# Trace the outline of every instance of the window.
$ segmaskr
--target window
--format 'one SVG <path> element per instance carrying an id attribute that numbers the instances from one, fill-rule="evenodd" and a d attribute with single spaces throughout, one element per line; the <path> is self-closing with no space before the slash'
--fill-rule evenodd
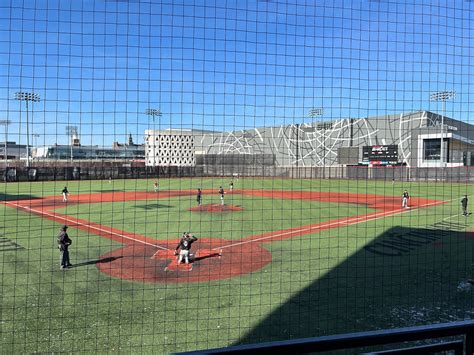
<path id="1" fill-rule="evenodd" d="M 424 146 L 423 151 L 423 158 L 424 160 L 433 161 L 439 161 L 440 159 L 441 145 L 441 140 L 436 138 L 434 139 L 425 139 L 423 142 Z M 449 152 L 449 139 L 445 138 L 444 141 L 444 146 L 446 151 Z M 449 154 L 447 156 L 449 157 Z"/>

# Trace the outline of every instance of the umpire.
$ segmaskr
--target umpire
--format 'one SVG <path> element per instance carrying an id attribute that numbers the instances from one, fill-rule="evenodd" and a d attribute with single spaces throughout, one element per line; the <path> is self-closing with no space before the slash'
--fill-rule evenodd
<path id="1" fill-rule="evenodd" d="M 463 214 L 464 216 L 468 216 L 468 210 L 467 212 L 468 202 L 468 196 L 466 195 L 465 194 L 461 201 L 462 211 L 463 209 Z"/>
<path id="2" fill-rule="evenodd" d="M 68 226 L 64 224 L 61 228 L 60 232 L 57 237 L 58 247 L 59 248 L 61 257 L 60 258 L 60 269 L 63 270 L 70 268 L 73 265 L 70 263 L 68 247 L 72 244 L 72 242 L 67 233 Z"/>

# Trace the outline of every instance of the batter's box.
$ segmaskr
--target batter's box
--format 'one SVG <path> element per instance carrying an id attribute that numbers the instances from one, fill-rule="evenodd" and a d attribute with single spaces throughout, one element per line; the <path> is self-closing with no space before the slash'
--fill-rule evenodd
<path id="1" fill-rule="evenodd" d="M 165 267 L 164 271 L 192 271 L 194 263 L 208 258 L 216 257 L 220 258 L 222 254 L 222 250 L 208 249 L 199 249 L 194 253 L 189 253 L 189 259 L 190 263 L 187 264 L 183 262 L 178 263 L 179 256 L 176 256 L 173 251 L 169 250 L 160 250 L 155 253 L 152 257 L 153 259 L 162 260 L 170 260 L 170 263 Z"/>

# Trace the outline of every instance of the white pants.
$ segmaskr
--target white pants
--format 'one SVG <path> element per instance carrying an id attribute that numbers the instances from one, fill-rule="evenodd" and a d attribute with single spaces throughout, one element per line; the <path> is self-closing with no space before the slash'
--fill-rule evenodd
<path id="1" fill-rule="evenodd" d="M 178 263 L 179 265 L 182 261 L 184 257 L 184 259 L 186 264 L 189 264 L 189 250 L 181 250 L 179 254 Z"/>
<path id="2" fill-rule="evenodd" d="M 67 201 L 68 197 L 68 194 L 66 193 L 62 193 L 63 197 L 63 201 Z"/>
<path id="3" fill-rule="evenodd" d="M 409 207 L 408 206 L 408 198 L 404 197 L 403 198 L 402 203 L 402 207 L 405 208 Z"/>
<path id="4" fill-rule="evenodd" d="M 224 196 L 221 195 L 220 199 L 221 197 L 221 205 L 224 205 Z"/>

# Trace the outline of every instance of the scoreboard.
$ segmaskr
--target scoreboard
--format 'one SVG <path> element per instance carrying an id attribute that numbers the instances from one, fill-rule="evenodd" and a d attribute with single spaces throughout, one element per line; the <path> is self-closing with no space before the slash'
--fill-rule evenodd
<path id="1" fill-rule="evenodd" d="M 363 164 L 384 165 L 392 165 L 398 163 L 398 145 L 379 145 L 377 146 L 363 146 L 363 151 L 362 162 Z"/>

